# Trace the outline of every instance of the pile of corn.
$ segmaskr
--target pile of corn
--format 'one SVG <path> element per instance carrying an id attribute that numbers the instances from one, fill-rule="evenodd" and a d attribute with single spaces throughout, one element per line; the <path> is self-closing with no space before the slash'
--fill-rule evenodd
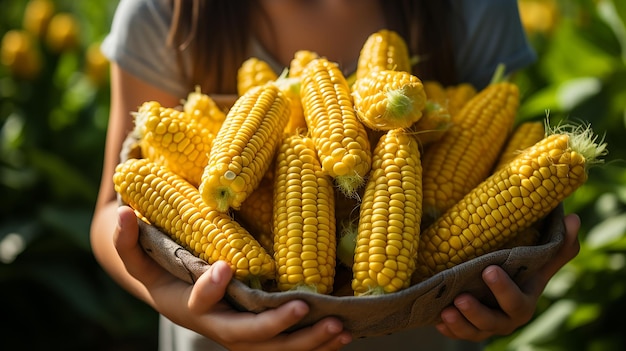
<path id="1" fill-rule="evenodd" d="M 210 97 L 199 91 L 191 92 L 181 108 L 165 107 L 154 101 L 145 102 L 135 113 L 135 135 L 143 157 L 119 163 L 114 178 L 115 189 L 140 217 L 210 264 L 222 259 L 230 263 L 238 280 L 269 291 L 304 289 L 327 295 L 338 291 L 335 276 L 340 262 L 351 272 L 350 289 L 353 295 L 394 293 L 456 265 L 501 248 L 537 243 L 539 232 L 535 225 L 587 179 L 587 167 L 599 162 L 606 149 L 589 128 L 545 130 L 543 122 L 514 124 L 520 97 L 516 85 L 498 80 L 479 91 L 466 84 L 448 87 L 413 76 L 406 44 L 395 32 L 384 30 L 371 35 L 363 46 L 355 75 L 346 79 L 337 64 L 306 50 L 297 53 L 285 73 L 278 77 L 265 62 L 252 57 L 241 66 L 238 77 L 239 97 L 229 111 L 221 111 Z"/>

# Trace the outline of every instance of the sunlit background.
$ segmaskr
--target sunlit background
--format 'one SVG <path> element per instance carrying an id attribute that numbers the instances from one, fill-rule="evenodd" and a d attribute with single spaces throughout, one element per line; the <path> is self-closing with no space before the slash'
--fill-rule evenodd
<path id="1" fill-rule="evenodd" d="M 107 32 L 117 0 L 3 0 L 0 21 L 0 313 L 4 322 L 0 332 L 0 350 L 56 349 L 73 350 L 156 350 L 157 314 L 116 286 L 97 264 L 91 254 L 88 236 L 91 215 L 97 194 L 108 113 L 109 86 L 107 61 L 99 52 L 99 44 Z M 591 169 L 589 181 L 565 201 L 565 212 L 577 212 L 582 218 L 581 253 L 552 280 L 541 299 L 536 316 L 529 324 L 508 337 L 494 339 L 488 350 L 582 350 L 597 351 L 626 349 L 626 339 L 623 335 L 623 319 L 626 314 L 626 21 L 626 0 L 519 0 L 520 12 L 529 37 L 539 56 L 538 62 L 514 77 L 524 95 L 518 121 L 544 118 L 548 112 L 553 122 L 561 120 L 585 121 L 608 142 L 609 152 L 604 165 Z"/>

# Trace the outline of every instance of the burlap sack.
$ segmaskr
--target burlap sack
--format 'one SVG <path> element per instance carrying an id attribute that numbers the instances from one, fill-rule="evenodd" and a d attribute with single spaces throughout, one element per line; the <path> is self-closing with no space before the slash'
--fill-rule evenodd
<path id="1" fill-rule="evenodd" d="M 560 247 L 564 238 L 563 207 L 560 205 L 542 221 L 540 242 L 536 245 L 501 250 L 476 258 L 440 273 L 427 280 L 396 293 L 380 296 L 337 296 L 314 294 L 300 291 L 280 292 L 269 292 L 252 289 L 238 280 L 232 280 L 227 288 L 226 299 L 236 308 L 244 311 L 259 312 L 275 307 L 294 299 L 300 299 L 310 304 L 310 313 L 292 329 L 310 325 L 327 316 L 335 316 L 342 320 L 346 328 L 352 331 L 354 337 L 363 337 L 387 334 L 411 328 L 437 323 L 441 311 L 452 303 L 453 299 L 462 292 L 469 292 L 488 305 L 495 305 L 495 300 L 481 278 L 482 271 L 489 265 L 500 265 L 518 284 L 531 276 L 551 258 Z M 138 220 L 140 231 L 140 243 L 144 249 L 153 259 L 170 272 L 182 280 L 192 283 L 209 267 L 207 262 L 196 257 L 156 228 Z M 132 140 L 128 140 L 122 157 L 140 157 Z"/>
<path id="2" fill-rule="evenodd" d="M 492 264 L 500 265 L 518 284 L 530 276 L 550 259 L 562 243 L 564 235 L 563 214 L 561 205 L 546 218 L 542 231 L 543 242 L 535 246 L 523 247 L 502 250 L 479 257 L 442 272 L 425 281 L 397 293 L 380 296 L 334 296 L 315 294 L 298 291 L 282 292 L 268 292 L 252 289 L 237 280 L 232 280 L 227 289 L 227 298 L 236 308 L 247 311 L 260 312 L 280 305 L 294 299 L 304 300 L 310 305 L 311 311 L 295 328 L 309 325 L 327 316 L 336 316 L 344 322 L 345 327 L 352 331 L 355 337 L 381 335 L 415 327 L 437 323 L 441 311 L 458 295 L 463 292 L 470 292 L 489 305 L 494 305 L 494 300 L 481 277 L 482 270 Z M 209 266 L 207 262 L 196 257 L 154 227 L 140 221 L 140 242 L 147 253 L 174 275 L 192 284 Z"/>

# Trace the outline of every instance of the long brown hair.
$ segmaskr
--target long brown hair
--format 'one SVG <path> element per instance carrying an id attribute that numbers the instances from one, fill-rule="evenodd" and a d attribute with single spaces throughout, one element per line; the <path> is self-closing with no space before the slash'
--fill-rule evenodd
<path id="1" fill-rule="evenodd" d="M 187 82 L 190 92 L 196 84 L 201 86 L 203 92 L 232 94 L 236 93 L 236 71 L 247 57 L 248 39 L 251 34 L 251 7 L 257 3 L 253 0 L 171 0 L 174 14 L 168 42 L 179 54 L 179 65 L 181 77 Z M 389 28 L 396 31 L 406 40 L 410 53 L 420 58 L 412 72 L 423 80 L 432 79 L 440 81 L 445 85 L 457 83 L 457 78 L 452 53 L 448 22 L 449 2 L 440 0 L 380 0 Z M 184 50 L 189 50 L 193 59 L 191 67 L 186 67 L 181 58 Z"/>

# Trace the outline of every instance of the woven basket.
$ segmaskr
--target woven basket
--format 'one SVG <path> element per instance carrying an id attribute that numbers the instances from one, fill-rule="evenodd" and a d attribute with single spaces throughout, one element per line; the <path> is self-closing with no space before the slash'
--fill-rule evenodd
<path id="1" fill-rule="evenodd" d="M 535 246 L 525 246 L 501 250 L 481 256 L 441 272 L 426 280 L 401 291 L 392 294 L 376 296 L 344 296 L 315 294 L 301 291 L 269 292 L 253 289 L 234 278 L 227 287 L 226 298 L 235 308 L 244 311 L 259 312 L 279 306 L 291 300 L 298 299 L 305 301 L 310 307 L 310 313 L 290 330 L 310 325 L 327 316 L 337 316 L 355 337 L 383 335 L 438 322 L 441 311 L 452 303 L 453 299 L 462 292 L 471 293 L 487 305 L 496 306 L 495 300 L 481 278 L 482 271 L 489 265 L 500 265 L 518 284 L 530 277 L 552 257 L 562 244 L 564 236 L 563 207 L 560 205 L 540 222 L 541 239 Z M 166 234 L 138 219 L 140 234 L 140 244 L 149 255 L 164 268 L 177 277 L 192 284 L 210 266 L 207 262 L 198 258 L 176 243 Z M 134 141 L 129 136 L 122 152 L 122 159 L 140 157 Z M 337 266 L 336 284 L 349 284 L 350 274 L 347 269 Z"/>

